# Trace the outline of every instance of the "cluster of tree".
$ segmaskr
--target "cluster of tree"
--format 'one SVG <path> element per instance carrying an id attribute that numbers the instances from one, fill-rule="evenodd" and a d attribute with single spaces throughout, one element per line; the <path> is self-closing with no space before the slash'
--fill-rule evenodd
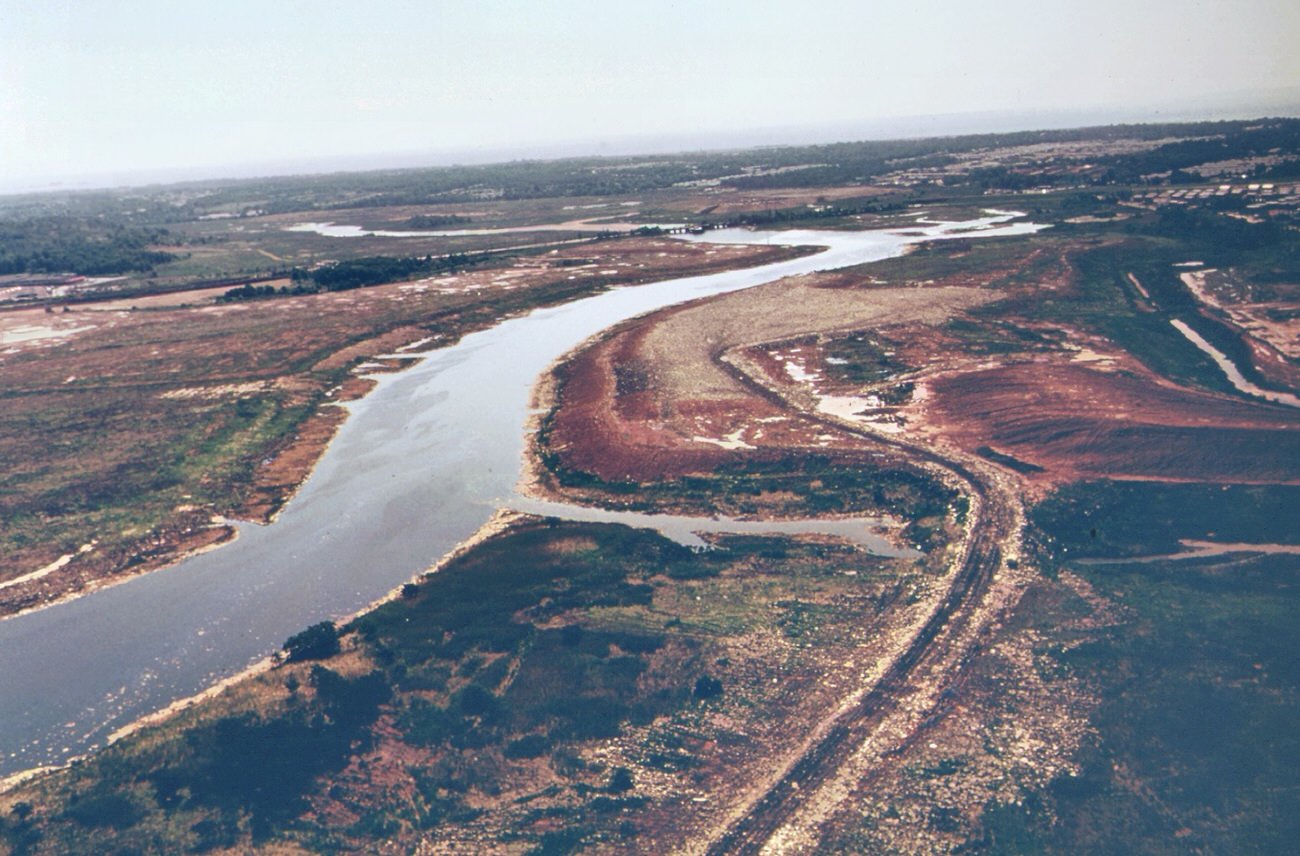
<path id="1" fill-rule="evenodd" d="M 278 288 L 268 285 L 255 285 L 250 283 L 228 290 L 216 299 L 216 303 L 227 303 L 261 299 L 292 294 L 298 294 L 314 292 L 314 289 L 305 288 L 299 285 Z"/>
<path id="2" fill-rule="evenodd" d="M 14 220 L 0 220 L 0 274 L 70 272 L 85 275 L 108 275 L 147 270 L 175 258 L 172 254 L 150 248 L 155 244 L 166 240 L 167 230 L 133 228 L 121 225 L 106 226 L 74 218 L 47 216 Z"/>
<path id="3" fill-rule="evenodd" d="M 313 701 L 283 715 L 267 719 L 251 714 L 226 717 L 187 733 L 183 755 L 172 764 L 155 770 L 149 778 L 160 804 L 219 809 L 224 826 L 242 814 L 250 816 L 255 840 L 301 812 L 317 777 L 343 768 L 352 752 L 369 744 L 369 728 L 392 691 L 379 671 L 348 679 L 322 666 L 314 666 L 309 677 L 316 696 Z"/>
<path id="4" fill-rule="evenodd" d="M 1218 266 L 1250 264 L 1257 268 L 1285 271 L 1292 275 L 1300 269 L 1300 243 L 1290 238 L 1288 227 L 1271 220 L 1255 223 L 1217 213 L 1223 208 L 1231 208 L 1232 202 L 1221 203 L 1216 199 L 1197 206 L 1168 206 L 1160 210 L 1156 216 L 1129 225 L 1127 229 L 1184 241 L 1207 248 L 1206 258 Z"/>
<path id="5" fill-rule="evenodd" d="M 1251 125 L 1243 123 L 1217 123 L 1204 129 L 1202 135 L 1165 144 L 1148 151 L 1099 158 L 1094 162 L 1106 168 L 1105 178 L 1110 182 L 1135 183 L 1150 175 L 1172 174 L 1171 180 L 1203 181 L 1199 174 L 1183 172 L 1200 164 L 1264 156 L 1276 151 L 1293 152 L 1300 150 L 1300 119 L 1274 119 Z"/>
<path id="6" fill-rule="evenodd" d="M 271 297 L 318 293 L 324 291 L 342 291 L 455 271 L 483 262 L 488 256 L 456 253 L 447 256 L 409 257 L 405 258 L 380 256 L 341 261 L 310 271 L 296 267 L 289 272 L 292 285 L 278 287 L 250 283 L 229 290 L 217 298 L 217 302 L 224 303 L 263 299 Z"/>
<path id="7" fill-rule="evenodd" d="M 415 229 L 435 229 L 458 225 L 468 224 L 472 222 L 471 218 L 459 215 L 450 214 L 446 215 L 434 215 L 422 214 L 410 217 L 401 223 L 404 228 Z"/>
<path id="8" fill-rule="evenodd" d="M 339 291 L 403 280 L 457 270 L 483 261 L 486 257 L 481 255 L 473 256 L 461 253 L 454 253 L 446 256 L 407 257 L 403 258 L 382 256 L 366 257 L 338 262 L 309 272 L 295 269 L 291 275 L 296 283 L 309 279 L 322 291 Z"/>
<path id="9" fill-rule="evenodd" d="M 331 621 L 324 621 L 311 626 L 292 636 L 284 643 L 283 650 L 286 662 L 294 662 L 329 658 L 340 651 L 340 644 L 336 625 Z"/>
<path id="10" fill-rule="evenodd" d="M 890 211 L 900 210 L 904 207 L 903 203 L 887 200 L 871 200 L 867 201 L 848 201 L 811 207 L 804 206 L 782 209 L 773 209 L 730 216 L 724 222 L 703 224 L 705 229 L 726 226 L 747 226 L 758 227 L 816 219 L 831 219 L 869 213 L 882 213 Z"/>

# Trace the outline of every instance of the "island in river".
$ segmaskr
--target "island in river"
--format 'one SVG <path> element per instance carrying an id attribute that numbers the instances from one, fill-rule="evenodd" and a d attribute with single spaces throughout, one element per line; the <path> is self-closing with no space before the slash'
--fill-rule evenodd
<path id="1" fill-rule="evenodd" d="M 5 793 L 4 838 L 13 849 L 363 848 L 380 839 L 400 847 L 503 852 L 644 849 L 753 853 L 764 847 L 840 851 L 1149 849 L 1163 840 L 1209 850 L 1245 840 L 1264 850 L 1291 834 L 1277 801 L 1296 683 L 1287 666 L 1297 454 L 1295 409 L 1240 390 L 1178 325 L 1187 325 L 1260 390 L 1295 392 L 1290 244 L 1280 239 L 1296 194 L 1284 181 L 1236 194 L 1281 215 L 1251 224 L 1217 187 L 1137 188 L 1122 160 L 1186 156 L 1164 137 L 1194 129 L 1073 132 L 1050 157 L 1013 136 L 993 147 L 1011 175 L 1033 176 L 1042 194 L 997 187 L 958 154 L 947 168 L 943 198 L 900 171 L 872 186 L 792 186 L 768 192 L 726 187 L 639 192 L 634 222 L 713 226 L 728 221 L 921 231 L 994 205 L 1053 228 L 1001 238 L 975 230 L 895 258 L 836 270 L 812 256 L 795 278 L 677 305 L 626 321 L 568 353 L 539 388 L 528 494 L 567 506 L 756 519 L 893 517 L 910 550 L 891 558 L 829 534 L 706 533 L 706 552 L 614 523 L 523 516 L 352 621 L 293 635 L 278 665 L 62 771 Z M 210 512 L 213 461 L 239 459 L 255 474 L 274 454 L 243 460 L 256 437 L 278 438 L 340 393 L 348 372 L 369 374 L 459 335 L 447 319 L 479 325 L 523 308 L 540 293 L 482 243 L 444 248 L 474 270 L 317 293 L 307 265 L 269 292 L 247 291 L 200 311 L 232 329 L 268 331 L 292 317 L 319 319 L 274 358 L 301 367 L 299 375 L 234 380 L 252 355 L 207 356 L 228 390 L 159 398 L 211 431 L 180 435 L 199 478 L 172 470 L 198 512 Z M 623 263 L 598 253 L 625 243 L 643 280 L 679 246 L 700 262 L 734 264 L 744 253 L 711 228 L 692 245 L 652 235 L 517 250 L 549 270 L 548 301 L 604 287 Z M 392 253 L 400 214 L 367 210 L 355 238 L 285 231 L 291 216 L 264 223 L 268 253 L 356 252 L 351 279 L 403 268 L 339 245 L 368 241 Z M 393 341 L 346 350 L 310 338 L 337 320 L 382 317 Z M 1117 152 L 1096 192 L 1078 192 L 1070 156 L 1084 144 Z M 388 505 L 395 535 L 439 520 L 436 484 L 416 501 Z M 1221 128 L 1225 146 L 1285 148 L 1288 122 Z M 19 358 L 53 420 L 68 367 Z M 424 383 L 450 371 L 420 367 L 384 377 L 376 396 Z M 135 312 L 92 316 L 129 347 Z M 166 368 L 144 348 L 134 378 L 137 395 Z M 49 577 L 96 553 L 92 534 L 44 561 L 74 555 Z M 366 448 L 408 422 L 387 418 L 371 432 L 348 426 Z M 411 240 L 520 242 L 515 232 Z M 1232 545 L 1232 554 L 1182 550 L 1181 540 Z M 267 534 L 312 500 L 311 482 Z M 316 404 L 292 412 L 284 396 L 296 388 Z M 1204 289 L 1185 285 L 1186 270 L 1206 270 Z M 545 223 L 540 199 L 518 219 Z M 391 471 L 421 482 L 409 457 Z M 122 412 L 103 412 L 103 425 L 129 425 Z M 184 566 L 140 579 L 182 578 Z"/>

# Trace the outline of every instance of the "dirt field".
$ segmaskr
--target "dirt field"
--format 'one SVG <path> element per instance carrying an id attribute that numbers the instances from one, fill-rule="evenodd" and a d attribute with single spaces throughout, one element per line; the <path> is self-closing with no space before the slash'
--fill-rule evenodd
<path id="1" fill-rule="evenodd" d="M 817 287 L 816 277 L 800 277 L 660 313 L 627 326 L 576 357 L 569 367 L 563 402 L 555 417 L 554 441 L 570 465 L 609 480 L 659 478 L 705 469 L 734 450 L 790 448 L 864 448 L 861 440 L 801 419 L 757 394 L 730 370 L 722 355 L 760 343 L 854 330 L 869 326 L 910 324 L 918 328 L 941 322 L 964 307 L 987 300 L 989 296 L 968 288 L 874 290 L 870 292 Z"/>

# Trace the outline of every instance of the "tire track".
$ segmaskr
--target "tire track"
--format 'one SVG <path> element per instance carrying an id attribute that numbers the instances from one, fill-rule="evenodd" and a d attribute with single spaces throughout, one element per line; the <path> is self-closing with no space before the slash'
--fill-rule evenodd
<path id="1" fill-rule="evenodd" d="M 971 501 L 969 533 L 960 567 L 940 605 L 857 705 L 842 713 L 821 738 L 798 758 L 772 787 L 707 847 L 707 855 L 758 854 L 778 830 L 797 815 L 810 795 L 834 776 L 851 753 L 872 736 L 913 686 L 912 681 L 921 667 L 941 659 L 950 648 L 944 642 L 959 639 L 970 620 L 970 613 L 988 590 L 1003 557 L 998 543 L 1014 516 L 1005 505 L 1007 497 L 961 462 L 942 457 L 937 453 L 806 412 L 777 391 L 761 383 L 725 359 L 717 361 L 736 380 L 763 397 L 797 413 L 800 417 L 836 430 L 848 432 L 903 453 L 906 457 L 944 471 L 963 484 Z"/>

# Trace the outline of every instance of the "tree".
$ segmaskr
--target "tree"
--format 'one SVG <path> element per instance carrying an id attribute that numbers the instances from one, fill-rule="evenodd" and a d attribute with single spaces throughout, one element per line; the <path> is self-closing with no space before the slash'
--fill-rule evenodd
<path id="1" fill-rule="evenodd" d="M 629 769 L 625 767 L 618 767 L 613 770 L 607 788 L 608 792 L 618 794 L 625 793 L 633 789 L 634 785 L 633 777 Z"/>
<path id="2" fill-rule="evenodd" d="M 332 621 L 326 621 L 313 625 L 289 638 L 284 644 L 283 648 L 288 662 L 293 662 L 316 659 L 324 659 L 338 653 L 340 648 L 337 629 Z"/>

